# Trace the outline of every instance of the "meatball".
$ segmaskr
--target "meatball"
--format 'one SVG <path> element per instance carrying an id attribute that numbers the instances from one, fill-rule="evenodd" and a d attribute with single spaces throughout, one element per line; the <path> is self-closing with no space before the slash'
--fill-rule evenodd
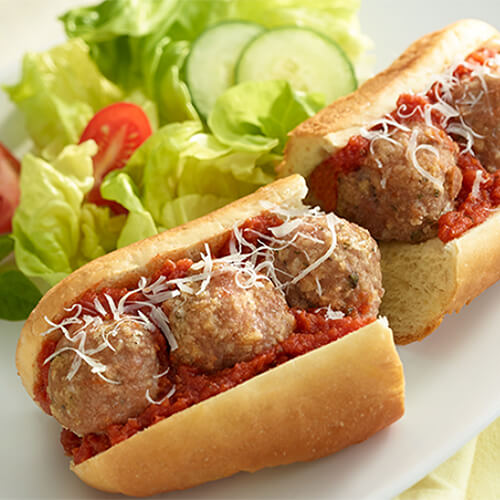
<path id="1" fill-rule="evenodd" d="M 331 255 L 296 283 L 288 285 L 286 289 L 286 298 L 290 306 L 305 309 L 317 308 L 330 305 L 332 309 L 349 314 L 360 308 L 367 308 L 366 314 L 377 315 L 383 293 L 381 276 L 380 253 L 376 242 L 365 229 L 347 221 L 336 217 L 335 223 L 336 245 Z M 292 244 L 280 248 L 275 255 L 275 265 L 278 273 L 288 277 L 286 281 L 291 281 L 290 276 L 297 276 L 326 252 L 332 243 L 332 232 L 328 226 L 326 216 L 314 217 L 305 216 L 302 223 L 286 236 Z"/>
<path id="2" fill-rule="evenodd" d="M 282 293 L 266 278 L 259 279 L 257 284 L 248 288 L 240 286 L 245 283 L 245 277 L 238 274 L 238 269 L 228 264 L 216 263 L 213 268 L 211 277 L 207 287 L 202 291 L 200 282 L 193 286 L 195 293 L 182 292 L 180 296 L 165 301 L 162 306 L 168 318 L 171 330 L 178 343 L 178 348 L 171 353 L 171 361 L 200 367 L 207 372 L 232 366 L 237 362 L 249 360 L 286 338 L 293 331 L 295 324 L 294 316 L 290 312 Z"/>
<path id="3" fill-rule="evenodd" d="M 373 237 L 382 240 L 394 240 L 412 242 L 424 241 L 437 235 L 437 222 L 440 216 L 454 207 L 454 201 L 461 187 L 462 175 L 456 163 L 459 148 L 443 131 L 420 124 L 415 124 L 410 132 L 399 129 L 388 140 L 383 138 L 372 140 L 370 151 L 359 168 L 346 174 L 339 174 L 336 213 L 368 229 Z"/>
<path id="4" fill-rule="evenodd" d="M 484 168 L 491 172 L 497 171 L 500 167 L 500 72 L 497 68 L 496 75 L 485 75 L 481 80 L 477 77 L 465 77 L 459 83 L 455 85 L 452 93 L 453 105 L 459 113 L 465 125 L 469 127 L 474 133 L 472 149 Z M 451 132 L 456 125 L 460 126 L 460 122 L 452 123 L 450 128 Z"/>
<path id="5" fill-rule="evenodd" d="M 99 326 L 90 326 L 86 334 L 84 349 L 92 359 L 104 365 L 106 369 L 102 374 L 107 380 L 92 372 L 92 367 L 84 360 L 74 375 L 68 381 L 68 375 L 77 354 L 70 350 L 63 351 L 52 360 L 49 371 L 48 388 L 52 414 L 62 425 L 79 435 L 102 432 L 110 424 L 126 423 L 127 419 L 138 415 L 150 404 L 146 396 L 147 390 L 153 399 L 158 393 L 158 383 L 154 376 L 158 373 L 159 363 L 152 334 L 141 324 L 130 318 L 119 322 L 106 321 Z M 56 346 L 56 351 L 67 347 L 79 349 L 79 337 L 75 343 L 63 336 Z M 112 348 L 105 346 L 105 338 Z"/>

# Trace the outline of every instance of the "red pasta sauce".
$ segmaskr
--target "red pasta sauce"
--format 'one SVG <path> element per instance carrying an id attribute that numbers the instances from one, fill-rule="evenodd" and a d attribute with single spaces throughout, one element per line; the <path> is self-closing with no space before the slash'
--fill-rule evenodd
<path id="1" fill-rule="evenodd" d="M 227 390 L 257 375 L 305 353 L 334 341 L 374 321 L 374 317 L 368 316 L 369 304 L 362 304 L 358 310 L 351 315 L 335 320 L 327 319 L 321 310 L 306 311 L 292 308 L 296 323 L 295 330 L 288 338 L 249 361 L 240 362 L 229 368 L 207 373 L 198 368 L 182 364 L 170 364 L 168 348 L 163 335 L 157 332 L 156 342 L 158 349 L 161 370 L 169 366 L 169 372 L 159 379 L 160 389 L 159 401 L 175 383 L 175 393 L 160 404 L 151 404 L 139 415 L 122 424 L 111 425 L 102 433 L 97 434 L 93 433 L 80 437 L 69 430 L 63 429 L 61 435 L 61 442 L 66 453 L 73 457 L 74 463 L 78 464 L 171 415 Z M 47 391 L 49 363 L 45 363 L 45 359 L 54 352 L 57 341 L 52 339 L 45 342 L 37 359 L 38 367 L 38 376 L 36 384 L 36 399 L 49 414 L 50 403 Z M 271 227 L 279 226 L 283 221 L 273 213 L 251 218 L 239 227 L 247 242 L 258 246 L 260 235 L 269 236 Z M 98 292 L 88 290 L 77 302 L 87 309 L 93 309 L 95 299 L 100 300 L 112 318 L 105 294 L 117 301 L 128 292 L 129 288 L 106 288 Z M 171 279 L 185 277 L 193 262 L 189 258 L 174 262 L 168 259 L 151 278 L 152 283 L 161 276 Z M 233 236 L 229 235 L 217 254 L 217 258 L 228 254 Z M 131 300 L 146 300 L 139 291 Z M 142 311 L 147 314 L 148 308 Z"/>
<path id="2" fill-rule="evenodd" d="M 458 165 L 462 172 L 463 178 L 461 190 L 458 196 L 456 209 L 442 215 L 438 222 L 438 237 L 445 243 L 461 236 L 468 230 L 485 221 L 494 209 L 500 205 L 500 171 L 490 173 L 485 170 L 477 159 L 469 153 L 464 153 L 459 156 Z M 474 193 L 473 186 L 476 181 L 478 188 Z"/>
<path id="3" fill-rule="evenodd" d="M 309 177 L 309 184 L 311 192 L 316 200 L 325 211 L 334 211 L 337 204 L 337 199 L 338 177 L 340 173 L 348 173 L 355 170 L 361 166 L 363 160 L 368 154 L 371 141 L 359 135 L 350 138 L 346 146 L 339 150 L 316 167 Z"/>

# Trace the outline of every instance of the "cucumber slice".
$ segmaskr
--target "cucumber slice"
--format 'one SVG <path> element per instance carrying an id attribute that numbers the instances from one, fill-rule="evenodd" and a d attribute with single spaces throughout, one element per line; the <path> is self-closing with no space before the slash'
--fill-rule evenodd
<path id="1" fill-rule="evenodd" d="M 234 84 L 234 68 L 242 50 L 248 43 L 252 39 L 264 31 L 264 27 L 258 24 L 244 21 L 232 21 L 220 23 L 206 30 L 194 41 L 186 63 L 186 79 L 192 98 L 193 102 L 200 114 L 207 118 L 217 98 L 228 88 Z"/>
<path id="2" fill-rule="evenodd" d="M 295 90 L 311 93 L 321 92 L 325 97 L 327 105 L 339 97 L 347 94 L 356 89 L 357 83 L 353 67 L 350 61 L 340 47 L 332 40 L 308 28 L 289 27 L 270 30 L 253 39 L 243 51 L 235 69 L 235 79 L 237 83 L 250 80 L 260 80 L 277 79 L 288 80 Z"/>

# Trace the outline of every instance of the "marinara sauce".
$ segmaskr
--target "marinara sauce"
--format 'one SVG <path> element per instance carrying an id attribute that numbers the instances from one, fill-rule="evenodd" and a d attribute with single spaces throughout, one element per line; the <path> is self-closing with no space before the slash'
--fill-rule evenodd
<path id="1" fill-rule="evenodd" d="M 464 153 L 459 156 L 458 164 L 463 174 L 462 187 L 457 199 L 457 208 L 442 215 L 438 222 L 438 237 L 445 243 L 463 235 L 467 230 L 478 225 L 487 219 L 491 212 L 500 205 L 500 171 L 490 173 L 485 170 L 477 159 L 469 153 Z"/>
<path id="2" fill-rule="evenodd" d="M 227 390 L 257 375 L 305 353 L 334 341 L 374 321 L 374 317 L 366 315 L 370 305 L 362 304 L 359 309 L 351 315 L 338 319 L 327 319 L 322 309 L 307 311 L 292 308 L 296 323 L 295 331 L 281 342 L 251 360 L 237 363 L 232 367 L 209 373 L 204 372 L 198 368 L 182 364 L 170 364 L 168 348 L 162 334 L 158 331 L 157 341 L 161 369 L 169 367 L 168 373 L 159 379 L 160 387 L 159 401 L 175 383 L 175 394 L 158 404 L 150 404 L 140 415 L 128 419 L 127 423 L 110 425 L 103 433 L 93 433 L 80 437 L 65 428 L 61 433 L 61 442 L 66 453 L 78 464 L 173 414 Z M 240 226 L 241 233 L 247 242 L 258 246 L 260 236 L 271 236 L 270 228 L 280 225 L 283 221 L 274 214 L 268 213 L 248 220 Z M 42 402 L 45 410 L 50 414 L 50 403 L 47 393 L 49 363 L 45 363 L 45 359 L 54 352 L 57 340 L 51 339 L 46 341 L 38 358 L 37 401 Z M 77 302 L 90 311 L 96 298 L 107 308 L 108 316 L 112 318 L 105 294 L 117 301 L 129 292 L 129 288 L 116 288 L 110 287 L 97 292 L 88 290 Z M 161 276 L 172 279 L 186 276 L 193 262 L 187 258 L 176 262 L 167 260 L 151 278 L 152 283 Z M 230 234 L 217 253 L 216 257 L 222 257 L 228 254 L 234 236 Z M 146 300 L 139 291 L 131 300 Z M 148 314 L 148 308 L 144 308 L 143 313 Z"/>

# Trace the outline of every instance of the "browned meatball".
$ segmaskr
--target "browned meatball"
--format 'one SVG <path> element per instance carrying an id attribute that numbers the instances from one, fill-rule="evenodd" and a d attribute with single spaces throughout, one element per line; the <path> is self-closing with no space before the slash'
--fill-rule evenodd
<path id="1" fill-rule="evenodd" d="M 286 297 L 290 306 L 306 309 L 321 307 L 330 305 L 333 310 L 338 310 L 348 314 L 360 308 L 367 308 L 363 312 L 373 315 L 377 315 L 383 293 L 381 281 L 380 252 L 375 241 L 366 230 L 336 216 L 335 229 L 337 243 L 331 256 L 294 284 L 289 285 L 286 289 Z M 306 217 L 301 224 L 286 236 L 293 243 L 277 251 L 275 257 L 276 268 L 291 276 L 297 276 L 326 252 L 332 243 L 332 232 L 328 226 L 326 217 Z M 293 278 L 288 277 L 285 282 Z"/>
<path id="2" fill-rule="evenodd" d="M 483 79 L 476 77 L 464 77 L 458 84 L 454 86 L 452 103 L 459 113 L 465 125 L 472 129 L 475 135 L 473 139 L 473 150 L 480 162 L 488 171 L 493 172 L 500 168 L 500 71 L 498 67 L 492 76 L 486 74 Z M 461 123 L 456 121 L 451 124 L 450 131 Z"/>
<path id="3" fill-rule="evenodd" d="M 340 174 L 338 178 L 338 196 L 336 213 L 368 229 L 373 237 L 382 240 L 395 240 L 413 242 L 423 241 L 437 235 L 437 222 L 440 216 L 453 208 L 455 199 L 461 187 L 462 175 L 456 164 L 458 147 L 443 131 L 417 124 L 409 131 L 397 130 L 391 137 L 396 143 L 383 139 L 374 140 L 371 145 L 372 151 L 367 156 L 359 168 L 347 174 Z"/>
<path id="4" fill-rule="evenodd" d="M 129 417 L 137 416 L 150 404 L 146 396 L 147 390 L 153 399 L 157 395 L 157 379 L 152 377 L 158 373 L 159 365 L 153 338 L 150 332 L 140 324 L 131 319 L 117 323 L 108 320 L 98 327 L 90 327 L 86 333 L 84 348 L 94 360 L 106 366 L 106 370 L 102 373 L 108 381 L 91 372 L 92 367 L 83 360 L 78 370 L 69 381 L 68 378 L 76 353 L 69 350 L 62 352 L 52 360 L 49 371 L 48 390 L 53 416 L 65 427 L 79 435 L 102 432 L 109 424 L 125 423 Z M 57 345 L 56 350 L 67 347 L 78 348 L 80 342 L 72 342 L 63 336 Z M 115 351 L 108 347 L 93 354 L 91 352 L 103 344 L 106 337 Z"/>
<path id="5" fill-rule="evenodd" d="M 266 279 L 259 280 L 260 285 L 243 288 L 238 283 L 238 269 L 227 264 L 216 263 L 209 283 L 205 290 L 197 294 L 183 293 L 179 296 L 168 300 L 162 306 L 168 318 L 171 330 L 177 341 L 179 347 L 171 353 L 171 360 L 199 367 L 206 371 L 210 371 L 232 366 L 238 362 L 248 360 L 286 338 L 293 331 L 295 324 L 294 316 L 290 312 L 282 293 L 276 289 L 272 283 Z M 240 283 L 245 283 L 245 277 L 240 276 Z M 199 291 L 201 286 L 199 282 L 194 288 Z"/>

